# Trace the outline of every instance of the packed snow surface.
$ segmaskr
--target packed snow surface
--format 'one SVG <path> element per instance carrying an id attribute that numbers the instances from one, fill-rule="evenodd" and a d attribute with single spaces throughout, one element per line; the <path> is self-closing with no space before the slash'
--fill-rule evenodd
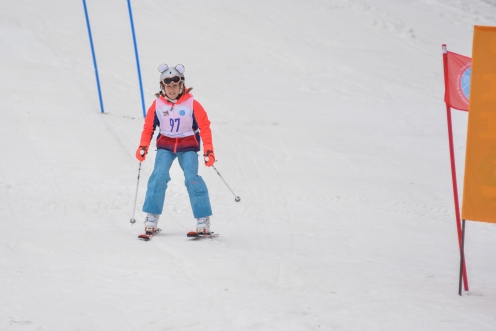
<path id="1" fill-rule="evenodd" d="M 450 50 L 470 57 L 474 25 L 496 25 L 495 0 L 323 0 L 181 1 L 135 0 L 132 4 L 146 107 L 151 104 L 158 89 L 159 64 L 184 64 L 187 84 L 209 113 L 217 159 L 216 167 L 241 201 L 237 201 L 213 169 L 201 166 L 200 173 L 208 185 L 213 208 L 212 229 L 221 235 L 213 240 L 190 241 L 185 234 L 195 226 L 180 166 L 175 162 L 160 226 L 164 231 L 149 242 L 137 241 L 145 214 L 141 210 L 155 155 L 153 149 L 142 166 L 134 227 L 131 223 L 139 164 L 135 157 L 144 120 L 127 2 L 87 0 L 105 112 L 101 114 L 90 47 L 82 1 L 2 1 L 0 8 L 1 111 L 0 116 L 0 330 L 370 330 L 496 331 L 496 225 L 477 222 L 467 222 L 466 251 L 470 291 L 458 296 L 459 256 L 449 158 L 441 47 L 445 42 Z M 462 193 L 467 113 L 453 110 L 454 132 L 459 188 Z"/>

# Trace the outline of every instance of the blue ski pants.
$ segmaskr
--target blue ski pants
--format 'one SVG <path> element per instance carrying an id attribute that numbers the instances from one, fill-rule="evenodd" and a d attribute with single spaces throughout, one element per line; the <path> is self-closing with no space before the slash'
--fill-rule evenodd
<path id="1" fill-rule="evenodd" d="M 199 162 L 197 153 L 193 151 L 181 152 L 174 153 L 160 148 L 157 152 L 153 171 L 149 179 L 146 194 L 145 200 L 142 211 L 146 213 L 157 214 L 162 214 L 167 186 L 170 179 L 170 169 L 174 160 L 177 158 L 185 176 L 185 184 L 189 197 L 193 213 L 195 218 L 211 216 L 212 212 L 207 187 L 202 177 L 198 175 Z"/>

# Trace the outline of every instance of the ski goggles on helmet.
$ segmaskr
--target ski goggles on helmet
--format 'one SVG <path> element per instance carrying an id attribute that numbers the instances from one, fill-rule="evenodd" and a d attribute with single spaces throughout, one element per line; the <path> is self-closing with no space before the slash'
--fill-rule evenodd
<path id="1" fill-rule="evenodd" d="M 169 85 L 173 82 L 175 83 L 179 83 L 182 79 L 183 78 L 178 76 L 174 76 L 172 77 L 168 77 L 163 79 L 162 81 L 164 85 Z"/>

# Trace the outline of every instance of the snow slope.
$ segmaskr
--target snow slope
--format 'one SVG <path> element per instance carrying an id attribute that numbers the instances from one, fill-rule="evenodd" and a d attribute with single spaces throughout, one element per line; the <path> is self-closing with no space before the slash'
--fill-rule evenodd
<path id="1" fill-rule="evenodd" d="M 461 298 L 457 295 L 459 260 L 450 173 L 440 44 L 446 43 L 451 51 L 470 56 L 474 25 L 496 25 L 495 0 L 323 0 L 183 1 L 174 3 L 152 0 L 132 2 L 147 108 L 157 91 L 158 64 L 185 64 L 187 84 L 208 112 L 211 120 L 219 171 L 242 200 L 238 204 L 214 171 L 203 166 L 200 171 L 208 185 L 213 206 L 212 229 L 222 235 L 217 240 L 189 241 L 184 234 L 195 226 L 179 166 L 175 163 L 161 223 L 164 232 L 148 243 L 137 241 L 144 215 L 140 210 L 155 156 L 151 153 L 142 168 L 135 227 L 128 222 L 132 215 L 138 163 L 134 157 L 143 124 L 140 95 L 126 1 L 87 1 L 101 81 L 105 114 L 100 111 L 82 2 L 16 0 L 0 4 L 0 60 L 2 64 L 0 130 L 0 219 L 0 330 L 33 330 L 489 330 L 496 330 L 495 225 L 468 222 L 466 251 L 471 292 Z M 462 182 L 467 113 L 454 112 L 458 178 Z"/>

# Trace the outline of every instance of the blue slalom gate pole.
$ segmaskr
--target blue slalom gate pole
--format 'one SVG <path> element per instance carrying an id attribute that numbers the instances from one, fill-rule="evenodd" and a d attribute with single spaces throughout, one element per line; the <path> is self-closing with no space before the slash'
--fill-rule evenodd
<path id="1" fill-rule="evenodd" d="M 127 0 L 131 26 L 134 45 L 135 55 L 139 81 L 142 105 L 143 117 L 146 117 L 146 113 L 145 106 L 143 90 L 142 84 L 141 73 L 140 69 L 139 58 L 136 40 L 132 12 L 130 0 Z"/>
<path id="2" fill-rule="evenodd" d="M 93 43 L 91 31 L 89 19 L 87 9 L 86 2 L 87 1 L 83 0 L 83 3 L 85 14 L 87 26 L 91 49 L 95 73 L 96 77 L 97 87 L 99 95 L 100 109 L 101 107 L 101 113 L 104 113 L 104 110 L 102 98 L 100 85 L 98 72 L 95 53 Z"/>

